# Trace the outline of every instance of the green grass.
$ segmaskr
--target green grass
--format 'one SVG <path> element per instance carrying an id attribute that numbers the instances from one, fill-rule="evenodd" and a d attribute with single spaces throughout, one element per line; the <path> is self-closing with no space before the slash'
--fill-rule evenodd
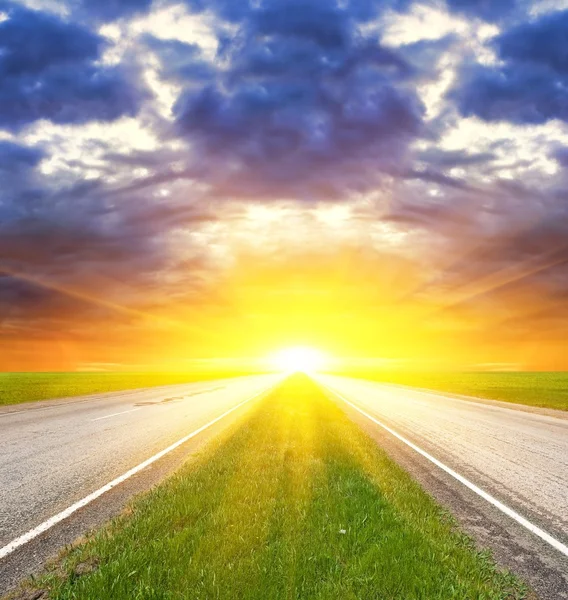
<path id="1" fill-rule="evenodd" d="M 526 597 L 523 586 L 511 575 L 498 570 L 488 553 L 476 551 L 469 539 L 457 530 L 454 522 L 428 495 L 307 378 L 300 376 L 291 378 L 163 484 L 138 498 L 125 514 L 69 552 L 34 584 L 47 590 L 50 600 L 91 599 L 136 600 L 213 599 L 266 600 L 280 599 L 379 600 L 513 600 Z"/>
<path id="2" fill-rule="evenodd" d="M 433 372 L 417 373 L 386 371 L 360 371 L 341 374 L 384 382 L 437 390 L 457 394 L 517 403 L 538 407 L 568 410 L 568 372 L 451 372 L 437 373 Z"/>
<path id="3" fill-rule="evenodd" d="M 131 389 L 186 383 L 196 381 L 241 375 L 244 373 L 207 371 L 207 372 L 168 373 L 152 372 L 141 373 L 113 372 L 55 372 L 51 373 L 23 372 L 0 372 L 0 406 L 42 400 Z"/>

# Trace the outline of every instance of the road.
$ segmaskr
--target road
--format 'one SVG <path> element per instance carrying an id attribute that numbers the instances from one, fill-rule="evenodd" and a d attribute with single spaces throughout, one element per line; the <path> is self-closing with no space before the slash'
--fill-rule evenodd
<path id="1" fill-rule="evenodd" d="M 263 375 L 113 393 L 104 395 L 20 405 L 0 408 L 0 551 L 16 539 L 174 443 L 249 398 L 275 385 L 281 376 Z M 0 593 L 5 591 L 0 583 Z M 25 569 L 19 575 L 28 574 Z"/>
<path id="2" fill-rule="evenodd" d="M 447 395 L 341 377 L 320 375 L 315 377 L 382 446 L 455 516 L 483 547 L 491 547 L 502 564 L 521 574 L 544 600 L 568 599 L 568 558 L 437 465 L 425 456 L 436 459 L 561 544 L 568 545 L 568 413 L 531 413 L 498 404 L 457 399 Z M 0 554 L 12 542 L 161 451 L 192 433 L 251 397 L 276 385 L 283 376 L 265 375 L 112 393 L 100 396 L 37 403 L 0 408 Z M 90 528 L 98 526 L 119 510 L 130 496 L 161 480 L 198 446 L 193 438 L 139 474 L 104 494 L 105 501 L 95 501 L 41 535 L 0 559 L 0 595 L 21 578 L 40 569 L 46 557 Z M 230 414 L 195 438 L 201 440 L 214 435 L 231 420 Z M 236 419 L 244 407 L 231 413 Z"/>
<path id="3" fill-rule="evenodd" d="M 545 411 L 541 414 L 481 401 L 469 401 L 438 393 L 350 378 L 319 375 L 317 380 L 365 413 L 357 412 L 357 421 L 366 421 L 366 429 L 381 429 L 379 443 L 392 449 L 393 457 L 416 476 L 426 489 L 451 508 L 483 543 L 491 545 L 510 567 L 525 574 L 543 598 L 568 598 L 568 557 L 562 553 L 568 543 L 568 413 Z M 532 525 L 541 529 L 560 545 L 558 549 L 528 530 L 498 508 L 473 492 L 436 464 L 419 453 L 417 449 L 454 471 L 497 501 L 526 519 Z M 478 514 L 465 514 L 473 506 Z M 401 442 L 393 433 L 405 439 Z M 373 417 L 380 425 L 368 418 Z"/>

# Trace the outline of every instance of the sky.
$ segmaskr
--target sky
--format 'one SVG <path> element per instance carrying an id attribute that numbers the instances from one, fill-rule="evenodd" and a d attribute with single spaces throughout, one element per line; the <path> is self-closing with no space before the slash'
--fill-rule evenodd
<path id="1" fill-rule="evenodd" d="M 310 345 L 336 356 L 406 368 L 568 369 L 568 0 L 23 0 L 0 0 L 0 370 L 184 369 L 202 360 L 259 358 L 289 345 Z"/>

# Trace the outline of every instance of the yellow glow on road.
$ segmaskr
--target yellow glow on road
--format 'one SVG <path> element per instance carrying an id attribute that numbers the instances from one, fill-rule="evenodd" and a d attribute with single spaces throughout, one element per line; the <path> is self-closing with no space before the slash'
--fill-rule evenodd
<path id="1" fill-rule="evenodd" d="M 284 349 L 274 354 L 270 359 L 270 363 L 273 368 L 286 372 L 300 372 L 311 373 L 320 370 L 325 367 L 328 362 L 326 355 L 317 349 L 305 346 L 297 346 Z"/>

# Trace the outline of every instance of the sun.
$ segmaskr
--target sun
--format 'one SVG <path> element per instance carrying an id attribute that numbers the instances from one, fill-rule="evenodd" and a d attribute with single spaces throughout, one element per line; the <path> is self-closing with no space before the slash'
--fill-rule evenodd
<path id="1" fill-rule="evenodd" d="M 300 372 L 311 373 L 320 370 L 325 366 L 327 361 L 324 353 L 315 348 L 304 346 L 296 346 L 283 349 L 270 357 L 270 363 L 273 368 L 286 372 Z"/>

